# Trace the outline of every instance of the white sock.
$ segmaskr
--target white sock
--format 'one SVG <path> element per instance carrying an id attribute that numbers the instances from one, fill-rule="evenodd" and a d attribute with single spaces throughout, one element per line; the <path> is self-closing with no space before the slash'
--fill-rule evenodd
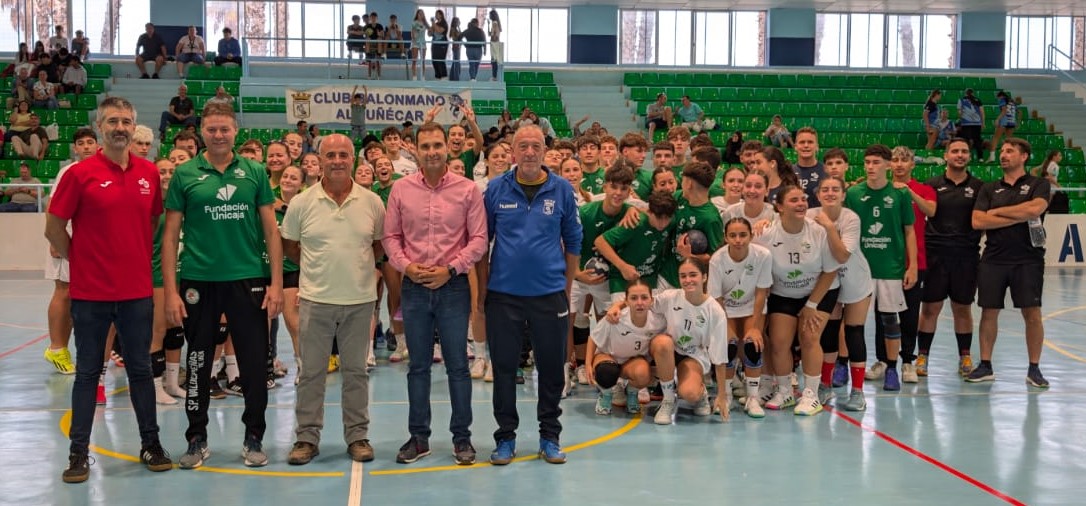
<path id="1" fill-rule="evenodd" d="M 213 380 L 223 368 L 223 361 L 219 360 L 215 360 L 212 364 L 210 376 Z"/>
<path id="2" fill-rule="evenodd" d="M 813 394 L 814 392 L 817 396 L 818 388 L 820 381 L 820 375 L 809 376 L 811 375 L 804 375 L 804 389 L 810 389 Z"/>
<path id="3" fill-rule="evenodd" d="M 225 364 L 225 368 L 227 376 L 227 381 L 234 381 L 238 377 L 240 373 L 237 364 L 237 360 L 236 355 L 224 355 Z"/>
<path id="4" fill-rule="evenodd" d="M 745 379 L 747 390 L 747 396 L 757 396 L 760 389 L 760 377 L 753 378 L 748 375 Z"/>
<path id="5" fill-rule="evenodd" d="M 662 390 L 664 400 L 674 402 L 676 399 L 676 381 L 674 379 L 667 381 L 660 381 L 660 385 Z"/>
<path id="6" fill-rule="evenodd" d="M 474 353 L 477 358 L 483 359 L 487 359 L 487 349 L 486 342 L 473 341 L 473 345 Z"/>
<path id="7" fill-rule="evenodd" d="M 732 378 L 725 378 L 722 384 L 718 386 L 717 393 L 726 392 L 731 397 L 732 391 L 732 385 L 735 379 L 734 377 Z"/>
<path id="8" fill-rule="evenodd" d="M 778 391 L 785 395 L 787 397 L 793 396 L 790 375 L 786 375 L 782 376 L 777 376 L 777 385 Z"/>
<path id="9" fill-rule="evenodd" d="M 178 388 L 180 363 L 176 363 L 166 362 L 165 365 L 164 386 Z"/>
<path id="10" fill-rule="evenodd" d="M 407 347 L 406 344 L 405 335 L 402 333 L 395 334 L 396 344 L 397 349 L 400 350 L 406 351 Z"/>

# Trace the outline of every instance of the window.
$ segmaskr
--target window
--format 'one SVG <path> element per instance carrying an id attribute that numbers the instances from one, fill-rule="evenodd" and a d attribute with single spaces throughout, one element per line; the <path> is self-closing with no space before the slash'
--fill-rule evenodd
<path id="1" fill-rule="evenodd" d="M 671 66 L 712 65 L 765 66 L 765 12 L 728 12 L 672 10 L 646 11 L 625 10 L 620 12 L 621 53 L 620 64 L 655 64 Z"/>
<path id="2" fill-rule="evenodd" d="M 541 9 L 535 9 L 533 32 L 533 51 L 531 61 L 545 63 L 567 63 L 569 59 L 568 51 L 569 29 L 568 9 Z"/>
<path id="3" fill-rule="evenodd" d="M 1006 68 L 1049 68 L 1050 62 L 1054 67 L 1066 70 L 1081 70 L 1083 66 L 1084 47 L 1083 34 L 1086 18 L 1062 16 L 1052 17 L 1035 17 L 1013 16 L 1008 18 L 1006 39 L 1007 43 Z M 1050 54 L 1049 45 L 1058 49 Z"/>
<path id="4" fill-rule="evenodd" d="M 695 55 L 694 63 L 704 65 L 727 65 L 731 63 L 730 53 L 731 13 L 725 12 L 697 12 L 695 16 L 696 32 L 694 43 Z"/>
<path id="5" fill-rule="evenodd" d="M 849 67 L 883 67 L 884 14 L 852 14 L 850 22 L 850 36 L 849 40 L 850 54 Z"/>
<path id="6" fill-rule="evenodd" d="M 922 44 L 923 54 L 922 64 L 923 68 L 948 69 L 957 68 L 957 17 L 953 15 L 925 15 L 924 20 L 923 40 Z"/>
<path id="7" fill-rule="evenodd" d="M 755 12 L 733 12 L 733 41 L 731 45 L 734 49 L 733 64 L 737 66 L 766 66 L 766 14 L 763 10 Z"/>
<path id="8" fill-rule="evenodd" d="M 886 45 L 887 49 L 886 54 L 887 59 L 886 66 L 891 67 L 919 67 L 919 54 L 921 23 L 921 15 L 888 15 L 886 19 Z"/>
<path id="9" fill-rule="evenodd" d="M 848 66 L 848 48 L 849 14 L 818 14 L 816 18 L 816 43 L 815 66 Z"/>
<path id="10" fill-rule="evenodd" d="M 956 68 L 957 17 L 953 15 L 925 15 L 824 13 L 816 16 L 816 47 L 815 64 L 821 66 L 859 67 Z"/>
<path id="11" fill-rule="evenodd" d="M 337 40 L 346 37 L 345 28 L 350 18 L 346 22 L 343 18 L 341 6 L 336 4 L 316 3 L 305 3 L 301 19 L 304 28 L 303 32 L 304 42 L 290 40 L 288 53 L 292 56 L 299 56 L 298 45 L 304 45 L 300 55 L 309 58 L 345 57 L 345 44 Z M 292 28 L 296 25 L 291 14 Z"/>
<path id="12" fill-rule="evenodd" d="M 621 39 L 619 63 L 624 64 L 656 64 L 656 27 L 657 23 L 655 11 L 645 11 L 623 10 L 620 13 L 620 23 L 619 30 Z"/>
<path id="13" fill-rule="evenodd" d="M 667 65 L 689 66 L 691 62 L 692 44 L 691 28 L 692 22 L 692 11 L 667 11 L 663 10 L 658 12 L 659 26 L 659 38 L 658 65 Z"/>
<path id="14" fill-rule="evenodd" d="M 501 40 L 504 44 L 504 57 L 507 62 L 533 62 L 564 63 L 568 62 L 568 9 L 518 8 L 494 7 L 502 26 Z M 423 10 L 430 18 L 437 9 L 442 9 L 448 21 L 459 16 L 462 30 L 466 29 L 468 21 L 473 17 L 480 20 L 480 29 L 489 34 L 489 7 L 474 6 L 419 5 L 418 8 Z"/>

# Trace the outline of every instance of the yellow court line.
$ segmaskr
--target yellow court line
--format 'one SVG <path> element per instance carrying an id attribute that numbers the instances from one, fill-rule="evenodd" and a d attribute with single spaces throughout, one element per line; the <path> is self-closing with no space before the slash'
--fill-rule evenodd
<path id="1" fill-rule="evenodd" d="M 493 467 L 488 461 L 468 466 L 454 465 L 404 469 L 372 471 L 368 474 L 375 475 L 400 475 L 446 471 L 455 471 Z M 623 426 L 616 430 L 594 439 L 567 447 L 564 452 L 570 453 L 601 444 L 625 434 L 637 426 L 642 421 L 642 415 L 638 414 Z M 513 463 L 539 459 L 538 453 L 514 458 Z"/>
<path id="2" fill-rule="evenodd" d="M 202 466 L 194 471 L 236 475 L 293 478 L 332 477 L 343 477 L 346 473 L 340 472 L 294 472 L 268 471 Z M 101 455 L 139 464 L 138 456 L 121 453 L 94 445 L 90 445 L 90 450 Z M 60 430 L 65 437 L 69 436 L 72 412 L 69 408 L 62 416 L 59 423 Z M 108 393 L 109 397 L 128 390 L 127 387 L 122 387 Z"/>
<path id="3" fill-rule="evenodd" d="M 1086 363 L 1086 358 L 1071 352 L 1056 344 L 1046 337 L 1044 344 L 1045 346 L 1062 355 L 1076 361 Z M 1049 314 L 1042 317 L 1042 321 L 1072 312 L 1086 309 L 1086 304 L 1078 306 L 1062 309 Z"/>

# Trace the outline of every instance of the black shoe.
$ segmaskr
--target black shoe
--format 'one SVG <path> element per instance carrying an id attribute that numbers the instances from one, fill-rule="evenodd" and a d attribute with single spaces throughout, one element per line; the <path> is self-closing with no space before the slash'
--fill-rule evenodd
<path id="1" fill-rule="evenodd" d="M 224 399 L 227 394 L 223 390 L 218 380 L 212 378 L 210 386 L 210 399 Z"/>
<path id="2" fill-rule="evenodd" d="M 389 328 L 385 334 L 386 346 L 386 350 L 393 353 L 396 349 L 396 338 L 391 328 Z"/>
<path id="3" fill-rule="evenodd" d="M 140 462 L 149 470 L 155 472 L 167 471 L 173 468 L 173 464 L 168 454 L 163 448 L 159 441 L 155 442 L 143 448 L 140 453 Z"/>
<path id="4" fill-rule="evenodd" d="M 396 458 L 396 462 L 405 464 L 414 462 L 430 454 L 431 452 L 427 440 L 412 435 L 411 438 L 400 448 Z"/>
<path id="5" fill-rule="evenodd" d="M 160 78 L 158 73 L 156 73 L 152 75 L 152 79 L 158 79 Z"/>
<path id="6" fill-rule="evenodd" d="M 143 73 L 140 78 L 141 79 L 148 79 L 151 77 L 148 74 L 144 73 Z"/>
<path id="7" fill-rule="evenodd" d="M 227 383 L 226 388 L 222 390 L 227 394 L 238 396 L 244 396 L 243 390 L 239 382 L 239 378 L 235 378 L 235 379 Z M 215 383 L 218 384 L 217 380 Z"/>
<path id="8" fill-rule="evenodd" d="M 86 481 L 89 477 L 89 472 L 90 458 L 88 454 L 84 453 L 71 453 L 69 457 L 69 466 L 62 472 L 62 480 L 66 483 L 80 483 Z"/>
<path id="9" fill-rule="evenodd" d="M 476 451 L 470 441 L 463 441 L 454 443 L 454 459 L 458 465 L 474 465 L 476 458 Z"/>

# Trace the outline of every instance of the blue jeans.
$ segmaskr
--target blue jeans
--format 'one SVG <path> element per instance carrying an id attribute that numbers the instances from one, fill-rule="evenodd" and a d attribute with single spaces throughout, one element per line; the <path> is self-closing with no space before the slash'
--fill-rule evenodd
<path id="1" fill-rule="evenodd" d="M 401 297 L 405 335 L 410 356 L 408 378 L 409 412 L 408 428 L 411 435 L 426 439 L 431 435 L 431 417 L 430 398 L 434 334 L 439 336 L 448 382 L 452 412 L 450 427 L 454 442 L 470 441 L 472 420 L 471 393 L 472 388 L 467 356 L 467 331 L 471 308 L 470 291 L 467 276 L 461 275 L 453 278 L 440 288 L 433 291 L 404 277 Z"/>
<path id="2" fill-rule="evenodd" d="M 452 44 L 452 60 L 450 68 L 450 81 L 460 81 L 461 71 L 460 52 L 461 46 L 458 44 Z"/>
<path id="3" fill-rule="evenodd" d="M 70 452 L 75 453 L 87 453 L 95 413 L 97 385 L 102 368 L 109 325 L 114 323 L 124 351 L 125 369 L 128 379 L 130 397 L 139 429 L 142 446 L 158 441 L 159 428 L 157 424 L 155 397 L 150 355 L 153 314 L 152 297 L 147 298 L 115 302 L 72 300 L 71 307 L 77 351 L 76 358 L 76 374 L 72 394 L 72 417 L 70 429 Z"/>
<path id="4" fill-rule="evenodd" d="M 469 78 L 474 80 L 477 76 L 483 50 L 481 46 L 466 46 L 466 52 L 467 58 L 469 61 Z"/>

